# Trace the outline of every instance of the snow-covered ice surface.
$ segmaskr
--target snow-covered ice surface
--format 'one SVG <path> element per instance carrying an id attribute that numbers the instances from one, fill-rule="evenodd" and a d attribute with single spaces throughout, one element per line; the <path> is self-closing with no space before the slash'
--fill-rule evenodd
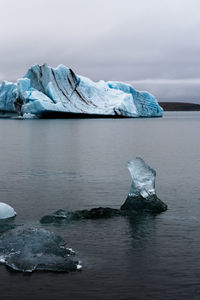
<path id="1" fill-rule="evenodd" d="M 2 219 L 6 219 L 11 218 L 17 215 L 16 214 L 16 213 L 14 209 L 9 205 L 5 203 L 1 202 L 0 203 L 0 220 Z"/>
<path id="2" fill-rule="evenodd" d="M 121 207 L 122 211 L 123 210 L 150 211 L 155 213 L 164 211 L 167 209 L 167 205 L 164 203 L 157 197 L 155 189 L 155 183 L 156 171 L 149 166 L 142 158 L 137 157 L 133 160 L 128 162 L 127 166 L 130 172 L 132 178 L 132 182 L 129 194 L 125 202 Z"/>
<path id="3" fill-rule="evenodd" d="M 44 229 L 32 227 L 27 228 L 23 227 L 24 228 L 15 229 L 5 233 L 0 237 L 0 263 L 4 264 L 14 270 L 25 272 L 42 271 L 67 272 L 71 271 L 80 270 L 81 266 L 79 260 L 74 260 L 73 257 L 75 254 L 72 249 L 66 248 L 66 244 L 64 240 L 59 236 L 55 234 Z"/>
<path id="4" fill-rule="evenodd" d="M 70 69 L 61 64 L 56 68 L 52 68 L 44 64 L 43 66 L 36 65 L 32 66 L 27 72 L 24 77 L 17 80 L 17 83 L 12 83 L 5 81 L 0 85 L 0 111 L 5 112 L 17 112 L 21 115 L 25 114 L 36 115 L 40 117 L 48 117 L 63 116 L 67 114 L 75 114 L 79 116 L 83 115 L 100 116 L 137 117 L 161 117 L 163 112 L 154 96 L 147 92 L 140 92 L 135 90 L 131 85 L 121 82 L 103 81 L 95 82 L 85 77 L 77 75 Z"/>

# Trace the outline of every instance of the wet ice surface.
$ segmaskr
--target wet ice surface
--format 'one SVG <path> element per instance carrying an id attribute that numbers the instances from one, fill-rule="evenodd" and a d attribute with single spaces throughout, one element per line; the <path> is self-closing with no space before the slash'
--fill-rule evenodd
<path id="1" fill-rule="evenodd" d="M 59 236 L 53 233 L 41 228 L 35 228 L 33 227 L 27 228 L 22 227 L 8 232 L 3 234 L 0 238 L 0 262 L 5 265 L 14 270 L 23 272 L 44 271 L 65 272 L 74 271 L 81 268 L 79 261 L 73 258 L 74 254 L 73 250 L 66 248 L 66 244 L 64 240 Z"/>
<path id="2" fill-rule="evenodd" d="M 143 198 L 147 198 L 151 195 L 155 194 L 155 183 L 156 171 L 149 166 L 142 158 L 138 157 L 133 160 L 128 162 L 127 164 L 127 168 L 128 168 L 132 178 L 132 182 L 130 191 L 129 196 L 134 197 L 132 196 L 137 196 L 141 195 Z"/>
<path id="3" fill-rule="evenodd" d="M 155 187 L 155 183 L 156 171 L 149 166 L 142 158 L 137 157 L 133 160 L 128 162 L 127 166 L 130 172 L 132 178 L 132 182 L 130 192 L 125 202 L 121 207 L 121 210 L 125 210 L 148 211 L 154 213 L 158 213 L 167 210 L 167 205 L 158 198 L 156 194 Z"/>
<path id="4" fill-rule="evenodd" d="M 134 199 L 134 203 L 127 201 L 122 205 L 120 209 L 116 209 L 108 207 L 101 207 L 93 208 L 89 210 L 81 210 L 71 211 L 60 209 L 53 213 L 48 215 L 43 216 L 40 220 L 40 224 L 62 223 L 63 224 L 69 223 L 73 221 L 88 220 L 93 220 L 104 219 L 121 216 L 130 216 L 134 217 L 138 214 L 153 213 L 159 213 L 166 210 L 166 206 L 155 196 L 148 201 L 148 206 L 145 202 L 145 199 L 138 198 Z"/>
<path id="5" fill-rule="evenodd" d="M 15 217 L 16 215 L 16 213 L 13 208 L 9 205 L 5 203 L 0 202 L 0 220 L 2 219 L 6 219 Z"/>
<path id="6" fill-rule="evenodd" d="M 119 216 L 120 214 L 120 210 L 107 207 L 100 207 L 98 208 L 93 208 L 90 210 L 85 210 L 69 211 L 61 209 L 52 214 L 42 217 L 40 221 L 42 224 L 55 223 L 62 223 L 67 222 L 84 219 L 89 220 L 108 218 L 115 216 Z"/>
<path id="7" fill-rule="evenodd" d="M 0 235 L 4 233 L 5 232 L 6 232 L 17 227 L 17 226 L 14 222 L 13 218 L 9 219 L 4 219 L 0 220 Z"/>

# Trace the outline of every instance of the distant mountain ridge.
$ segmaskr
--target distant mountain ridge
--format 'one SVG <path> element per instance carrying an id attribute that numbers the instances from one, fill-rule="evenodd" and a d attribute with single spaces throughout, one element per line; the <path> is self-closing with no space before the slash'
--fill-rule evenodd
<path id="1" fill-rule="evenodd" d="M 159 102 L 159 104 L 163 109 L 165 111 L 200 111 L 200 105 L 198 104 L 191 103 L 177 102 Z"/>

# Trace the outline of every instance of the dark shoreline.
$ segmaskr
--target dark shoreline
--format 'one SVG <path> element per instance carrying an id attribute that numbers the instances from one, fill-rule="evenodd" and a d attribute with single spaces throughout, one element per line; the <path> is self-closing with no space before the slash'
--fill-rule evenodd
<path id="1" fill-rule="evenodd" d="M 122 118 L 120 119 L 132 118 L 127 116 L 113 115 L 107 115 L 89 114 L 77 113 L 59 112 L 55 112 L 45 111 L 44 113 L 37 117 L 44 119 L 55 119 L 60 118 L 75 119 L 79 118 L 84 119 L 102 119 L 100 118 L 107 119 L 117 119 Z M 181 102 L 158 102 L 158 104 L 162 107 L 164 111 L 200 111 L 200 104 L 189 103 Z M 17 113 L 15 112 L 9 112 L 0 110 L 0 118 L 8 118 L 17 117 Z M 150 118 L 160 118 L 158 116 L 154 116 Z M 148 118 L 150 117 L 139 117 L 142 118 Z"/>
<path id="2" fill-rule="evenodd" d="M 159 104 L 163 109 L 165 111 L 200 111 L 200 105 L 198 104 L 191 103 L 177 102 L 159 102 Z"/>

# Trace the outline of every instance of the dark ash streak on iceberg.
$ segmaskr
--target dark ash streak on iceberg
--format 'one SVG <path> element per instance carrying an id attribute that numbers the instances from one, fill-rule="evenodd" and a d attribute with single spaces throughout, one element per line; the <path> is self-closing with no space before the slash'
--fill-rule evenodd
<path id="1" fill-rule="evenodd" d="M 121 82 L 103 81 L 95 82 L 85 77 L 77 75 L 70 69 L 61 65 L 54 69 L 46 65 L 33 65 L 27 72 L 24 77 L 20 79 L 15 83 L 3 82 L 0 87 L 0 111 L 13 112 L 18 112 L 18 114 L 32 114 L 41 117 L 56 116 L 67 117 L 71 115 L 77 116 L 108 117 L 161 117 L 163 112 L 154 96 L 147 92 L 140 92 L 135 90 L 131 85 Z M 17 104 L 21 101 L 22 105 Z"/>

